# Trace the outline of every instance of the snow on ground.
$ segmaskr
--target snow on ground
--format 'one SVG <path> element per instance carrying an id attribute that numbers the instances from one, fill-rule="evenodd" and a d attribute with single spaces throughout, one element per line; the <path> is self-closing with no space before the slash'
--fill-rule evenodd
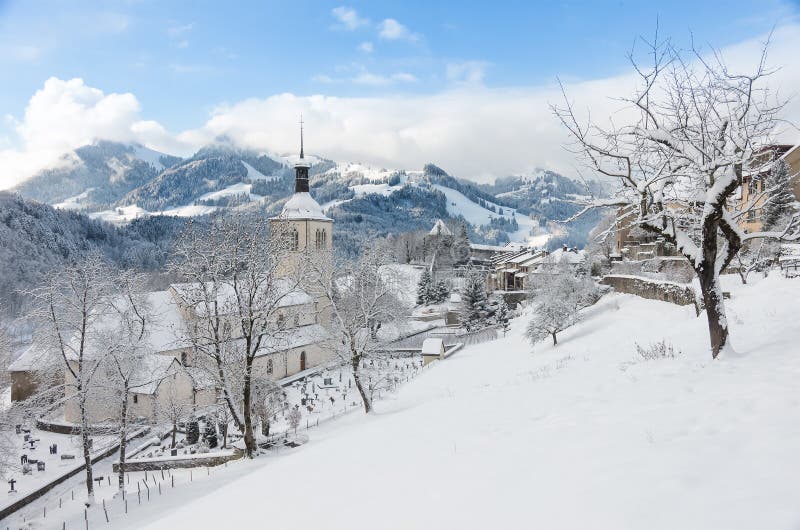
<path id="1" fill-rule="evenodd" d="M 198 201 L 215 200 L 228 196 L 244 194 L 248 194 L 250 201 L 260 200 L 263 196 L 252 194 L 251 192 L 252 184 L 243 182 L 234 184 L 223 189 L 206 193 L 197 198 Z M 266 179 L 267 178 L 262 175 L 262 178 Z"/>
<path id="2" fill-rule="evenodd" d="M 798 528 L 800 511 L 794 486 L 800 473 L 800 395 L 796 389 L 800 368 L 800 322 L 795 318 L 800 282 L 773 276 L 754 285 L 738 286 L 735 278 L 725 278 L 733 340 L 740 355 L 711 362 L 703 316 L 696 317 L 692 309 L 625 295 L 610 294 L 586 312 L 586 321 L 561 334 L 559 347 L 543 344 L 532 350 L 523 337 L 525 318 L 516 319 L 506 339 L 469 347 L 445 361 L 433 365 L 391 400 L 378 402 L 378 412 L 370 418 L 354 413 L 310 432 L 311 441 L 299 449 L 235 466 L 236 477 L 220 475 L 212 484 L 194 487 L 186 503 L 164 505 L 140 518 L 133 514 L 114 527 L 155 530 L 178 528 L 256 528 L 265 523 L 274 528 L 378 529 L 391 528 L 634 528 L 667 529 Z M 634 343 L 648 344 L 665 338 L 684 353 L 676 359 L 642 361 L 635 352 Z"/>
<path id="3" fill-rule="evenodd" d="M 89 188 L 82 193 L 75 196 L 68 198 L 63 201 L 59 203 L 53 204 L 53 207 L 57 209 L 72 210 L 81 210 L 86 206 L 82 203 L 87 199 L 89 194 L 94 188 Z"/>
<path id="4" fill-rule="evenodd" d="M 108 210 L 88 214 L 91 219 L 97 219 L 114 224 L 119 225 L 127 223 L 137 218 L 151 215 L 148 211 L 135 205 L 131 205 Z"/>
<path id="5" fill-rule="evenodd" d="M 246 162 L 242 161 L 243 164 L 247 170 L 247 177 L 252 180 L 261 180 L 270 181 L 279 178 L 279 176 L 273 175 L 267 176 L 257 170 L 252 166 Z"/>
<path id="6" fill-rule="evenodd" d="M 148 163 L 160 171 L 166 168 L 165 167 L 160 160 L 163 154 L 138 144 L 133 144 L 134 156 Z"/>
<path id="7" fill-rule="evenodd" d="M 470 223 L 476 225 L 487 225 L 492 218 L 502 217 L 497 213 L 493 212 L 472 201 L 460 192 L 451 188 L 440 185 L 434 185 L 435 188 L 446 196 L 448 214 L 453 215 L 461 215 Z M 512 242 L 523 242 L 533 246 L 543 246 L 550 236 L 546 234 L 531 236 L 531 231 L 539 228 L 538 222 L 523 214 L 517 214 L 516 209 L 495 205 L 497 212 L 501 209 L 505 212 L 503 216 L 510 220 L 513 212 L 520 229 L 508 235 Z"/>

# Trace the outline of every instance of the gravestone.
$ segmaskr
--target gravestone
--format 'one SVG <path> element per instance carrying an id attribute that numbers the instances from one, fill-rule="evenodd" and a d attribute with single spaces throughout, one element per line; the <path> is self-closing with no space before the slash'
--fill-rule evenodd
<path id="1" fill-rule="evenodd" d="M 37 461 L 37 471 L 45 471 L 45 462 L 41 461 Z"/>
<path id="2" fill-rule="evenodd" d="M 16 493 L 15 487 L 15 483 L 17 482 L 15 479 L 11 478 L 8 482 L 10 485 L 10 489 L 9 493 Z"/>

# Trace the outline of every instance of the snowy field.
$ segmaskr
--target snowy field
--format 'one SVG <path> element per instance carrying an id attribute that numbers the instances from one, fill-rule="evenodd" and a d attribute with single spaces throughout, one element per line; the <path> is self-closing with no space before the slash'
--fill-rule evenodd
<path id="1" fill-rule="evenodd" d="M 212 481 L 191 483 L 170 494 L 171 502 L 159 502 L 102 526 L 154 530 L 182 528 L 255 528 L 398 529 L 416 528 L 457 529 L 515 528 L 784 529 L 800 527 L 800 505 L 797 501 L 800 436 L 800 322 L 797 318 L 800 281 L 773 276 L 744 287 L 733 277 L 724 278 L 725 288 L 733 293 L 728 309 L 736 355 L 711 362 L 704 317 L 696 317 L 692 308 L 612 293 L 586 312 L 586 320 L 562 334 L 557 348 L 545 343 L 532 349 L 522 337 L 526 318 L 515 319 L 507 338 L 466 348 L 445 361 L 435 363 L 395 395 L 377 403 L 377 413 L 369 418 L 355 411 L 310 431 L 307 445 L 212 471 Z M 665 339 L 682 352 L 676 359 L 645 361 L 636 353 L 635 343 L 645 345 Z"/>

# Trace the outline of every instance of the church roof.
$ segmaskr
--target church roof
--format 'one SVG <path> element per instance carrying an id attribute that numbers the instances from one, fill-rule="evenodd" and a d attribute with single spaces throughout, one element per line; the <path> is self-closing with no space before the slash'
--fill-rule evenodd
<path id="1" fill-rule="evenodd" d="M 322 208 L 312 196 L 307 192 L 296 192 L 287 202 L 282 209 L 281 214 L 275 219 L 301 219 L 320 220 L 327 221 L 332 220 L 323 213 Z"/>
<path id="2" fill-rule="evenodd" d="M 429 235 L 440 236 L 453 236 L 452 232 L 444 223 L 441 219 L 437 219 L 437 220 L 433 227 L 429 233 Z"/>

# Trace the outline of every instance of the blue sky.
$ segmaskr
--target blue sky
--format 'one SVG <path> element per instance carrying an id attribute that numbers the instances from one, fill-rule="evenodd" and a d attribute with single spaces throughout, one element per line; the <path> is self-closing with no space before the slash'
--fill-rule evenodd
<path id="1" fill-rule="evenodd" d="M 686 1 L 656 2 L 473 2 L 469 1 L 339 2 L 195 2 L 132 0 L 118 2 L 0 1 L 0 66 L 5 74 L 0 85 L 0 110 L 5 117 L 0 128 L 0 149 L 25 149 L 33 133 L 21 133 L 26 107 L 48 78 L 75 79 L 106 94 L 132 94 L 137 120 L 154 121 L 172 136 L 205 126 L 221 107 L 235 106 L 249 98 L 265 99 L 286 93 L 301 97 L 316 95 L 344 98 L 438 97 L 451 91 L 510 90 L 551 85 L 557 76 L 570 81 L 607 79 L 630 71 L 626 56 L 637 35 L 653 33 L 657 19 L 662 33 L 687 46 L 692 33 L 697 42 L 724 48 L 765 35 L 772 28 L 794 25 L 798 11 L 798 3 L 774 0 L 710 2 Z"/>

